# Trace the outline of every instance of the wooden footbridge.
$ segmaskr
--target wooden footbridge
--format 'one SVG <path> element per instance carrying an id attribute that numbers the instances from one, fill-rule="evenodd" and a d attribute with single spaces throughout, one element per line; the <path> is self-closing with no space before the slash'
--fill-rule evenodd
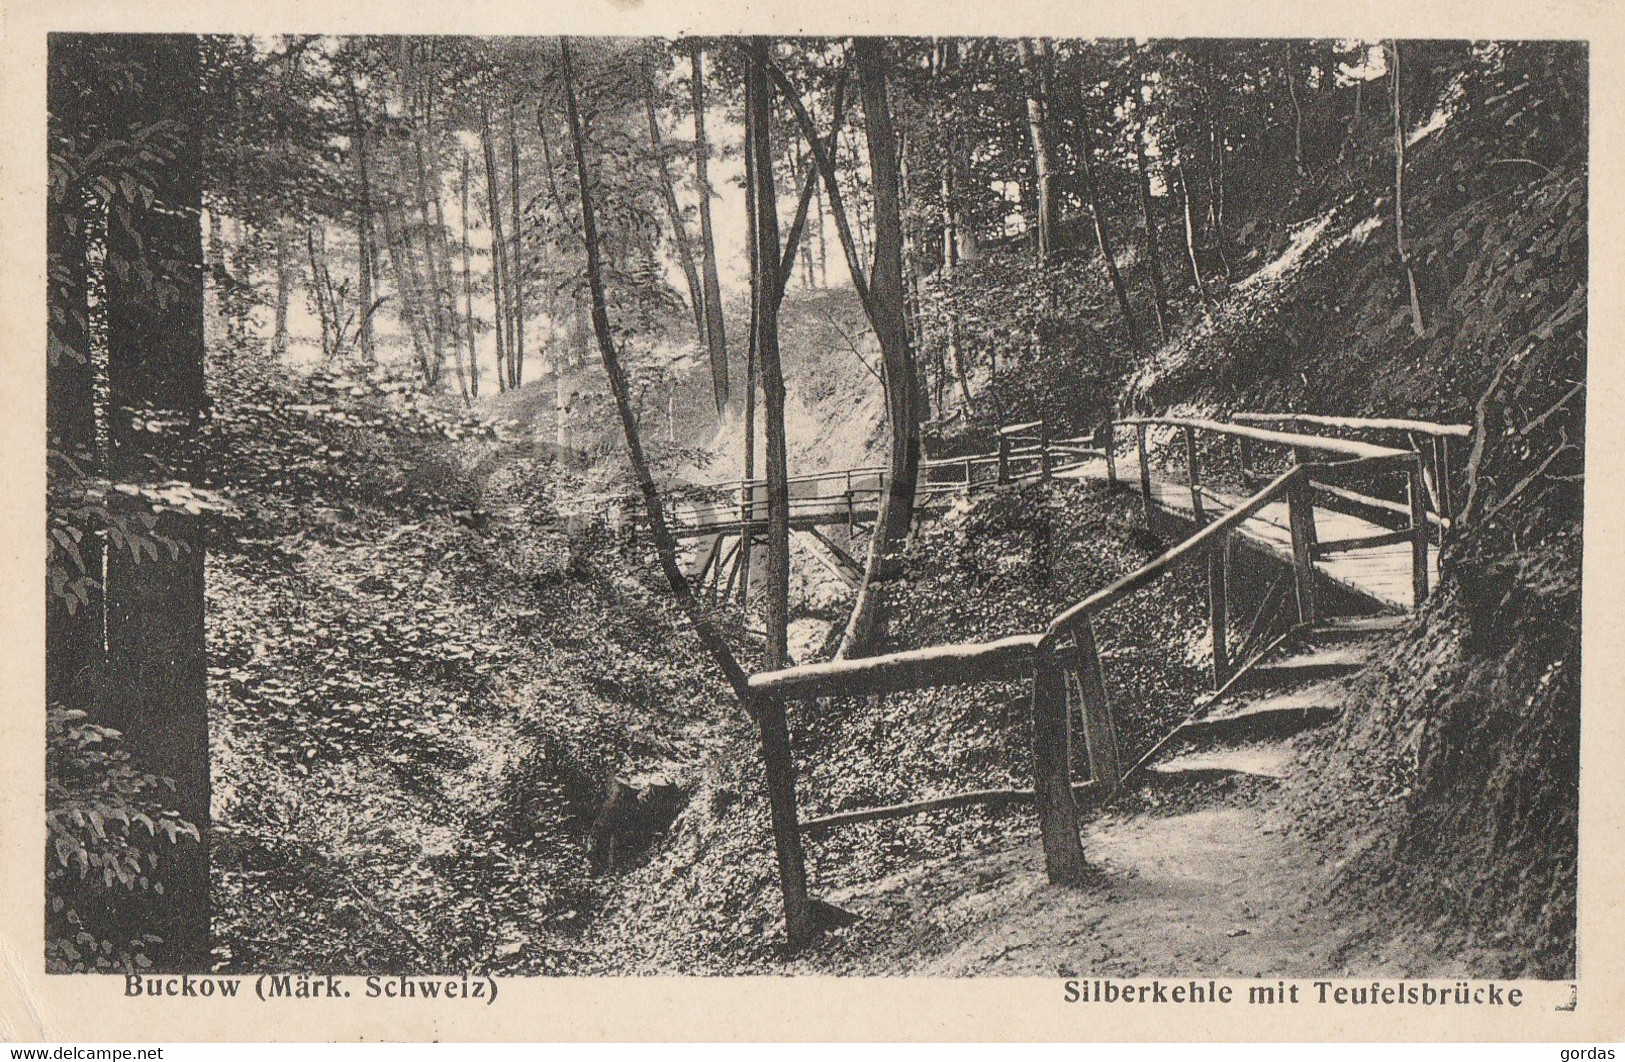
<path id="1" fill-rule="evenodd" d="M 1178 530 L 1179 542 L 1141 568 L 1062 611 L 1040 632 L 1019 632 L 988 642 L 933 646 L 867 658 L 803 665 L 750 677 L 763 727 L 770 799 L 790 940 L 797 944 L 818 931 L 820 906 L 807 895 L 803 839 L 843 825 L 966 805 L 1032 801 L 1036 806 L 1047 874 L 1053 883 L 1079 883 L 1085 872 L 1078 811 L 1080 800 L 1102 801 L 1121 789 L 1174 735 L 1168 735 L 1134 765 L 1123 764 L 1094 621 L 1105 608 L 1125 604 L 1164 575 L 1193 572 L 1206 586 L 1213 691 L 1193 707 L 1190 725 L 1266 659 L 1304 632 L 1350 629 L 1374 620 L 1327 615 L 1399 614 L 1420 607 L 1437 578 L 1438 546 L 1450 534 L 1454 511 L 1454 451 L 1472 429 L 1410 420 L 1324 417 L 1298 414 L 1235 414 L 1228 421 L 1174 417 L 1127 417 L 1103 426 L 1088 446 L 1066 439 L 1057 457 L 1035 424 L 1015 427 L 1039 434 L 1036 446 L 1001 443 L 991 483 L 1046 476 L 1103 477 L 1115 487 L 1139 490 L 1148 525 Z M 1029 682 L 1033 788 L 968 791 L 802 819 L 797 812 L 794 761 L 784 720 L 784 703 L 1010 680 Z M 884 480 L 863 481 L 874 469 L 807 478 L 842 486 L 837 495 L 809 494 L 803 520 L 859 522 L 874 510 L 851 499 L 854 492 L 884 490 Z M 1290 593 L 1263 595 L 1249 623 L 1230 604 L 1232 564 L 1238 550 L 1278 570 Z M 765 501 L 756 484 L 744 484 L 737 512 L 687 520 L 686 533 L 751 535 L 765 522 Z M 927 502 L 977 487 L 974 470 L 985 456 L 928 464 L 961 469 L 952 482 L 939 479 L 921 492 Z M 1073 726 L 1082 734 L 1088 777 L 1073 777 Z M 1016 452 L 1034 468 L 1015 470 Z"/>
<path id="2" fill-rule="evenodd" d="M 696 489 L 666 503 L 666 520 L 677 540 L 693 542 L 686 573 L 697 590 L 725 598 L 737 589 L 742 601 L 747 593 L 751 550 L 764 543 L 768 520 L 767 482 L 758 479 Z M 942 512 L 954 498 L 994 487 L 1072 473 L 1105 457 L 1090 438 L 1050 439 L 1042 420 L 1000 427 L 995 450 L 986 453 L 921 461 L 914 508 L 920 517 Z M 850 545 L 858 536 L 869 534 L 890 481 L 884 467 L 861 467 L 792 477 L 788 482 L 790 528 L 822 564 L 846 583 L 855 586 L 863 571 Z"/>

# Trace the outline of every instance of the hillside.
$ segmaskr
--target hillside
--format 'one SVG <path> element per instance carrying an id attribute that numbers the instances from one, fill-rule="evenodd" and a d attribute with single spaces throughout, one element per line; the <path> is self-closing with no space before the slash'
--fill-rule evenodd
<path id="1" fill-rule="evenodd" d="M 1007 379 L 1049 406 L 1005 405 L 1006 418 L 1042 412 L 1062 424 L 1093 425 L 1111 409 L 1211 413 L 1248 409 L 1414 417 L 1474 425 L 1463 513 L 1442 557 L 1443 583 L 1418 620 L 1336 695 L 1341 721 L 1295 742 L 1302 768 L 1259 796 L 1261 812 L 1290 837 L 1309 869 L 1282 889 L 1310 897 L 1336 924 L 1324 942 L 1328 964 L 1349 971 L 1572 977 L 1575 959 L 1581 456 L 1584 438 L 1587 171 L 1583 158 L 1550 143 L 1542 158 L 1469 168 L 1462 159 L 1495 153 L 1508 103 L 1430 123 L 1410 146 L 1406 230 L 1427 313 L 1423 332 L 1415 332 L 1394 247 L 1391 193 L 1380 165 L 1329 164 L 1312 188 L 1263 217 L 1274 233 L 1232 284 L 1215 283 L 1211 309 L 1189 292 L 1175 302 L 1180 324 L 1144 356 L 1123 355 L 1104 276 L 1086 260 L 1031 281 L 1024 245 L 991 252 L 950 297 L 968 338 L 1026 283 L 1059 291 L 1050 312 L 1084 325 L 1050 338 L 1051 352 L 1089 360 L 1095 376 L 1055 376 L 1053 363 L 1006 361 Z M 970 883 L 958 899 L 931 891 L 930 877 L 1005 874 L 988 866 L 1007 851 L 1033 877 L 1029 816 L 964 810 L 851 829 L 813 846 L 814 892 L 866 914 L 800 959 L 787 963 L 761 935 L 777 932 L 770 853 L 738 839 L 765 836 L 763 811 L 750 794 L 755 771 L 743 748 L 711 801 L 680 819 L 669 848 L 629 878 L 616 908 L 609 961 L 654 970 L 833 969 L 891 972 L 920 969 L 951 939 L 919 935 L 952 917 L 991 940 L 1014 914 Z M 804 796 L 812 810 L 868 804 L 1021 773 L 1018 689 L 885 696 L 865 705 L 824 704 L 794 714 Z M 972 571 L 1023 571 L 1030 546 L 995 536 L 968 549 L 952 528 L 1007 519 L 1012 509 L 1038 505 L 1059 544 L 1129 542 L 1124 524 L 1103 534 L 1097 502 L 990 497 L 923 534 L 913 548 L 893 648 L 1029 630 L 1045 613 L 1032 599 L 1002 597 Z M 1062 601 L 1110 580 L 1096 567 L 1037 579 L 1038 600 Z M 1370 149 L 1344 158 L 1380 158 L 1381 128 L 1365 127 Z M 1117 382 L 1114 398 L 1091 384 L 1104 364 Z M 1192 602 L 1159 601 L 1170 622 Z M 897 901 L 886 918 L 873 903 L 882 894 Z M 1144 269 L 1130 269 L 1130 284 L 1145 291 Z M 1116 564 L 1150 556 L 1132 547 Z M 1090 354 L 1117 344 L 1116 361 Z"/>

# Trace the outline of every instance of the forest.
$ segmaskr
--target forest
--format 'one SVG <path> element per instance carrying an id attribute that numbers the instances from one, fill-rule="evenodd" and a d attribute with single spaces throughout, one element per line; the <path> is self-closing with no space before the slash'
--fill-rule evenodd
<path id="1" fill-rule="evenodd" d="M 911 864 L 948 865 L 997 846 L 1019 813 L 955 809 L 941 823 L 873 824 L 803 853 L 797 816 L 889 781 L 935 792 L 948 776 L 1003 772 L 1019 692 L 950 701 L 934 690 L 796 703 L 760 694 L 752 675 L 1010 632 L 1161 553 L 1103 484 L 1005 486 L 940 513 L 930 488 L 941 463 L 988 453 L 1011 424 L 1099 446 L 1115 417 L 1250 410 L 1426 419 L 1472 426 L 1433 595 L 1347 695 L 1363 707 L 1307 741 L 1331 782 L 1300 793 L 1298 831 L 1343 903 L 1383 896 L 1412 921 L 1346 927 L 1340 962 L 1403 935 L 1424 970 L 1572 973 L 1578 844 L 1579 620 L 1586 344 L 1587 52 L 1577 42 L 1311 39 L 268 37 L 54 34 L 49 51 L 46 959 L 52 971 L 324 969 L 520 973 L 915 971 L 929 949 L 863 907 L 865 890 Z M 1187 707 L 1189 602 L 1168 594 L 1154 620 L 1103 627 L 1104 657 L 1135 655 L 1132 739 L 1146 746 Z M 795 519 L 802 478 L 872 468 L 873 512 L 821 546 Z M 761 506 L 723 581 L 723 547 L 685 538 L 684 515 L 736 488 L 744 511 Z M 1353 844 L 1354 810 L 1380 788 L 1384 821 Z M 1185 460 L 1171 437 L 1141 461 Z M 914 724 L 902 753 L 876 748 Z"/>

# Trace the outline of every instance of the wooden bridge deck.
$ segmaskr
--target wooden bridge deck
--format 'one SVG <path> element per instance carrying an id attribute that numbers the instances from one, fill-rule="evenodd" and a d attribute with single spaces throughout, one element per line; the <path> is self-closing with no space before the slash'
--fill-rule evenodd
<path id="1" fill-rule="evenodd" d="M 1410 611 L 1414 606 L 1412 547 L 1406 542 L 1332 554 L 1314 562 L 1320 576 L 1383 607 Z M 1283 501 L 1266 504 L 1257 514 L 1243 523 L 1238 532 L 1244 539 L 1290 565 L 1293 559 L 1292 540 L 1287 504 Z M 1362 538 L 1384 534 L 1390 529 L 1349 514 L 1317 505 L 1314 510 L 1317 533 L 1321 541 Z M 1194 519 L 1189 486 L 1152 473 L 1151 481 L 1153 500 L 1161 509 L 1186 519 Z M 1208 517 L 1234 508 L 1246 499 L 1203 485 L 1201 492 Z M 1129 489 L 1139 492 L 1140 478 L 1137 455 L 1131 451 L 1117 457 L 1118 480 Z M 1058 478 L 1107 479 L 1106 463 L 1099 459 L 1056 474 Z M 1438 577 L 1438 546 L 1429 545 L 1429 582 L 1436 586 Z"/>

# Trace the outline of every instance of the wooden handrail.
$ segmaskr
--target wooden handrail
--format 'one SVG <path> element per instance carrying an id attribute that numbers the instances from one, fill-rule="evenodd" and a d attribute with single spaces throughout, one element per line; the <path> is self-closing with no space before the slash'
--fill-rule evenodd
<path id="1" fill-rule="evenodd" d="M 1193 553 L 1205 547 L 1213 540 L 1231 531 L 1286 491 L 1298 478 L 1306 475 L 1301 468 L 1295 467 L 1277 477 L 1261 490 L 1219 519 L 1208 524 L 1195 534 L 1140 568 L 1064 611 L 1051 621 L 1044 636 L 1044 648 L 1068 633 L 1084 619 L 1150 583 Z"/>
<path id="2" fill-rule="evenodd" d="M 1249 427 L 1245 425 L 1194 418 L 1150 417 L 1131 417 L 1115 421 L 1121 425 L 1155 425 L 1185 427 L 1273 444 L 1325 453 L 1341 454 L 1356 458 L 1407 455 L 1411 451 L 1362 442 Z"/>
<path id="3" fill-rule="evenodd" d="M 1471 436 L 1473 429 L 1470 425 L 1442 424 L 1407 419 L 1381 418 L 1339 417 L 1297 413 L 1243 413 L 1232 414 L 1232 420 L 1251 423 L 1298 423 L 1349 430 L 1377 430 L 1413 432 L 1435 436 L 1467 438 Z"/>
<path id="4" fill-rule="evenodd" d="M 812 664 L 752 675 L 748 681 L 753 690 L 787 699 L 828 697 L 899 691 L 970 682 L 1030 676 L 1041 636 L 1027 633 L 989 642 L 938 646 L 871 657 Z"/>
<path id="5" fill-rule="evenodd" d="M 1033 421 L 1004 426 L 997 429 L 998 434 L 1003 435 L 1013 434 L 1034 429 L 1043 426 L 1044 422 L 1042 419 Z"/>

